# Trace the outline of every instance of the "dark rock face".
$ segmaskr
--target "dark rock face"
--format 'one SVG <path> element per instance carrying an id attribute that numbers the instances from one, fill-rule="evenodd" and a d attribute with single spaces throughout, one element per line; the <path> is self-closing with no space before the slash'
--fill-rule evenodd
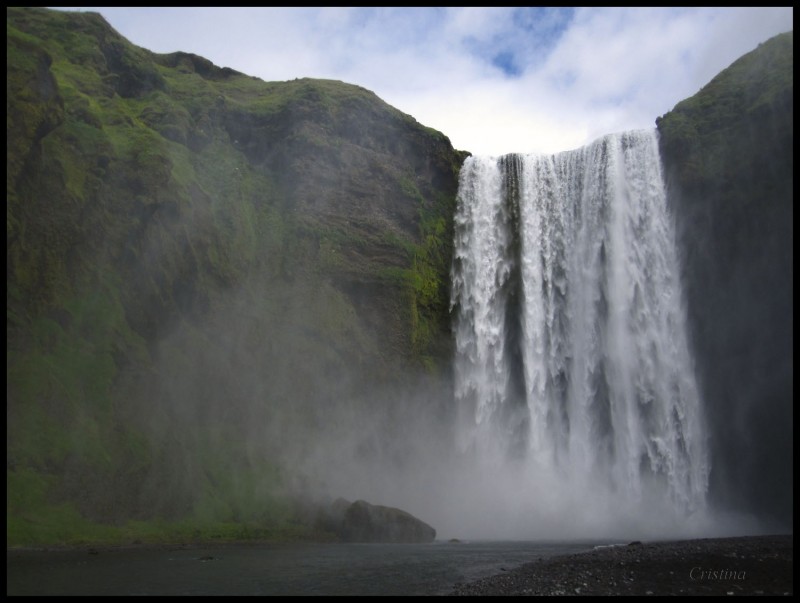
<path id="1" fill-rule="evenodd" d="M 405 511 L 396 508 L 376 505 L 360 500 L 350 503 L 342 499 L 336 499 L 325 516 L 325 528 L 335 533 L 345 542 L 382 543 L 427 543 L 435 540 L 436 530 L 429 525 Z"/>
<path id="2" fill-rule="evenodd" d="M 791 529 L 793 513 L 792 428 L 793 380 L 793 39 L 791 31 L 771 39 L 730 66 L 693 97 L 682 102 L 657 121 L 669 193 L 677 225 L 696 364 L 706 409 L 712 457 L 711 497 L 720 507 L 759 514 Z"/>

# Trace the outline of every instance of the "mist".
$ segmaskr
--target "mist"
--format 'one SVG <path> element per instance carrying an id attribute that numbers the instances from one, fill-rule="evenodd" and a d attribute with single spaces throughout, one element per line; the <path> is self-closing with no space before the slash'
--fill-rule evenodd
<path id="1" fill-rule="evenodd" d="M 153 510 L 173 519 L 195 512 L 231 521 L 259 515 L 258 504 L 289 517 L 298 511 L 307 521 L 338 498 L 402 508 L 436 528 L 438 539 L 507 540 L 604 540 L 667 539 L 763 533 L 783 528 L 734 498 L 736 476 L 726 475 L 738 461 L 748 475 L 757 470 L 737 455 L 753 445 L 749 434 L 734 442 L 720 435 L 715 418 L 721 414 L 733 433 L 748 433 L 746 407 L 703 408 L 686 342 L 659 339 L 687 319 L 676 268 L 660 282 L 646 280 L 679 257 L 662 256 L 670 231 L 666 231 L 660 250 L 634 247 L 622 252 L 610 239 L 596 242 L 600 251 L 581 282 L 571 282 L 567 288 L 577 291 L 636 257 L 652 263 L 634 268 L 635 276 L 610 280 L 566 310 L 551 296 L 544 310 L 518 308 L 507 290 L 498 297 L 504 305 L 492 328 L 509 339 L 488 344 L 498 355 L 486 374 L 474 373 L 475 349 L 458 354 L 458 329 L 472 329 L 482 310 L 458 318 L 460 300 L 452 308 L 454 355 L 437 373 L 393 362 L 393 351 L 364 317 L 375 316 L 375 297 L 366 289 L 315 273 L 302 263 L 287 268 L 286 247 L 246 268 L 243 283 L 203 299 L 191 282 L 179 283 L 172 296 L 181 302 L 182 315 L 173 321 L 163 317 L 143 330 L 154 335 L 152 372 L 136 378 L 139 403 L 121 414 L 155 441 L 156 466 L 142 481 L 135 513 L 143 517 Z M 662 458 L 650 445 L 626 453 L 627 440 L 638 442 L 640 427 L 619 427 L 641 419 L 615 415 L 614 401 L 627 400 L 629 384 L 612 392 L 616 371 L 631 371 L 628 378 L 646 397 L 667 398 L 672 387 L 682 391 L 688 406 L 669 411 L 689 418 L 684 431 L 660 433 L 649 418 L 640 425 L 656 444 L 674 439 L 676 448 Z M 497 259 L 481 251 L 498 272 L 490 282 L 518 279 L 516 296 L 530 298 L 569 277 L 555 273 L 535 275 L 518 255 L 520 243 L 497 231 Z M 553 346 L 563 334 L 550 329 L 561 320 L 578 321 L 583 311 L 585 322 L 574 345 L 585 346 L 586 356 L 573 350 L 540 371 L 531 353 L 543 354 L 535 342 L 508 353 L 542 316 L 549 316 L 538 335 Z M 148 232 L 132 283 L 145 283 L 170 254 L 185 256 L 195 243 L 194 238 L 167 240 L 157 231 Z M 653 185 L 635 184 L 635 178 L 660 180 L 659 166 L 646 165 L 606 178 L 623 182 L 624 200 Z M 636 310 L 642 333 L 653 332 L 653 342 L 634 340 L 613 324 L 613 315 Z M 638 296 L 673 298 L 675 310 L 627 308 L 626 287 L 634 285 Z M 548 261 L 576 244 L 589 259 L 594 244 L 555 239 L 540 241 Z M 583 228 L 581 237 L 611 237 L 625 225 L 620 221 Z M 685 446 L 708 446 L 712 458 L 679 459 Z M 582 396 L 608 409 L 588 418 L 578 414 Z M 593 151 L 589 148 L 559 155 L 579 169 Z M 529 397 L 555 405 L 537 418 L 535 406 L 519 397 L 527 387 Z M 531 222 L 527 227 L 558 235 L 571 218 L 558 225 Z M 159 297 L 139 301 L 145 316 L 158 316 Z M 580 370 L 602 377 L 581 391 Z M 668 353 L 672 355 L 635 368 L 643 355 Z M 200 222 L 195 211 L 190 227 L 200 234 L 214 225 Z M 605 356 L 592 360 L 594 336 L 606 347 Z M 468 274 L 456 272 L 457 256 L 451 288 L 463 287 Z M 167 213 L 166 225 L 180 231 L 181 217 Z M 656 375 L 674 370 L 674 383 L 657 383 Z M 506 405 L 496 421 L 488 421 L 496 404 Z M 477 397 L 464 396 L 465 383 L 478 387 Z M 673 481 L 671 471 L 700 471 Z M 764 270 L 765 261 L 754 257 L 751 270 Z M 630 220 L 644 225 L 649 209 Z M 504 220 L 526 221 L 506 209 Z M 545 389 L 531 389 L 538 378 L 550 384 Z M 635 468 L 625 467 L 622 455 L 629 453 Z M 606 215 L 587 206 L 576 213 Z M 683 493 L 682 478 L 697 492 Z M 566 198 L 557 201 L 568 207 L 579 202 Z M 508 189 L 524 192 L 521 180 Z M 638 463 L 653 465 L 653 471 L 640 470 Z M 770 390 L 762 380 L 752 387 Z M 489 375 L 489 385 L 474 385 Z"/>
<path id="2" fill-rule="evenodd" d="M 637 438 L 635 430 L 608 448 L 609 442 L 623 433 L 619 427 L 592 427 L 577 441 L 582 418 L 574 414 L 569 430 L 561 434 L 585 452 L 568 454 L 556 442 L 559 428 L 550 414 L 546 426 L 536 425 L 532 412 L 509 400 L 501 422 L 486 422 L 475 406 L 482 402 L 457 393 L 464 388 L 464 356 L 437 374 L 405 366 L 389 371 L 376 360 L 381 343 L 358 322 L 359 304 L 372 304 L 370 296 L 351 296 L 329 284 L 321 286 L 304 276 L 290 279 L 252 280 L 236 289 L 225 291 L 201 319 L 185 319 L 165 327 L 154 350 L 155 364 L 170 367 L 146 386 L 153 407 L 133 419 L 168 450 L 148 490 L 150 502 L 164 494 L 183 488 L 192 493 L 174 513 L 188 510 L 207 494 L 207 481 L 217 488 L 242 488 L 241 497 L 287 500 L 296 509 L 306 509 L 309 517 L 338 498 L 402 508 L 436 528 L 438 539 L 507 540 L 602 540 L 667 539 L 760 533 L 768 528 L 751 515 L 707 504 L 702 455 L 695 460 L 701 473 L 685 476 L 700 494 L 685 494 L 681 482 L 667 478 L 663 463 L 679 463 L 672 456 L 652 457 L 653 471 L 636 469 L 634 480 L 619 459 L 625 438 Z M 605 362 L 632 362 L 640 343 L 608 339 L 620 355 Z M 233 502 L 218 502 L 213 511 L 235 519 L 244 509 L 237 509 L 237 492 L 225 493 Z M 337 305 L 345 323 L 334 328 L 319 319 Z M 215 476 L 202 466 L 208 455 L 220 457 L 223 466 Z M 692 404 L 692 386 L 685 374 L 676 373 L 674 387 L 682 387 Z M 553 447 L 536 448 L 533 433 L 544 428 L 541 437 L 553 438 Z M 567 378 L 567 390 L 579 395 L 578 372 Z M 669 432 L 651 437 L 689 441 L 690 431 L 673 436 Z M 504 384 L 514 378 L 508 366 L 499 377 Z M 575 398 L 564 398 L 565 409 L 577 405 Z M 597 428 L 608 430 L 593 444 Z M 672 320 L 683 320 L 679 304 Z M 585 366 L 586 359 L 572 358 L 577 367 Z M 602 294 L 612 300 L 622 298 L 610 291 Z M 644 422 L 641 429 L 661 429 Z M 645 448 L 634 454 L 657 454 Z"/>

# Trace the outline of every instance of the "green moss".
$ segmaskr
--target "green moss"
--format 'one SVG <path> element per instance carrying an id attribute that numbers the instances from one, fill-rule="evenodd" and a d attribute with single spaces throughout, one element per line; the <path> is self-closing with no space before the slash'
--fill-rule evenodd
<path id="1" fill-rule="evenodd" d="M 191 129 L 194 125 L 190 112 L 180 104 L 161 91 L 154 91 L 142 101 L 142 109 L 138 116 L 141 121 L 165 138 L 181 144 L 186 144 Z"/>
<path id="2" fill-rule="evenodd" d="M 455 198 L 441 195 L 432 202 L 420 205 L 420 233 L 421 243 L 415 253 L 413 264 L 414 277 L 412 281 L 415 311 L 412 315 L 412 345 L 422 364 L 429 369 L 435 364 L 434 358 L 450 354 L 449 346 L 440 347 L 442 341 L 448 341 L 449 329 L 449 289 L 453 234 L 451 217 L 455 206 Z"/>
<path id="3" fill-rule="evenodd" d="M 137 543 L 224 542 L 230 541 L 259 540 L 275 542 L 331 538 L 292 518 L 285 505 L 281 508 L 268 504 L 261 510 L 263 514 L 279 510 L 264 519 L 219 520 L 219 513 L 212 513 L 203 518 L 199 512 L 196 517 L 175 521 L 155 520 L 145 521 L 131 521 L 115 525 L 96 522 L 83 517 L 71 504 L 53 504 L 48 502 L 48 492 L 56 481 L 55 477 L 41 474 L 29 469 L 19 470 L 7 470 L 7 547 L 47 545 L 109 545 Z"/>
<path id="4" fill-rule="evenodd" d="M 40 403 L 35 397 L 37 403 L 29 406 L 19 406 L 11 408 L 7 411 L 8 424 L 7 453 L 9 461 L 14 464 L 20 463 L 32 467 L 61 466 L 70 451 L 69 435 L 55 413 L 50 413 L 45 405 Z M 41 371 L 40 376 L 43 380 L 49 378 L 46 366 L 38 362 Z M 9 373 L 9 387 L 20 386 L 11 381 L 15 376 Z M 33 393 L 37 394 L 42 390 L 38 383 Z M 27 392 L 17 389 L 20 396 L 25 396 Z M 31 370 L 26 377 L 35 377 Z"/>
<path id="5" fill-rule="evenodd" d="M 41 474 L 30 469 L 7 470 L 7 547 L 64 544 L 79 544 L 109 540 L 113 532 L 112 528 L 95 524 L 80 516 L 73 506 L 69 504 L 58 505 L 47 502 L 47 492 L 55 481 L 55 477 Z"/>
<path id="6" fill-rule="evenodd" d="M 203 491 L 194 506 L 193 517 L 198 523 L 231 522 L 248 523 L 259 522 L 263 525 L 279 525 L 289 522 L 293 516 L 289 501 L 277 494 L 282 490 L 282 482 L 277 467 L 265 462 L 254 463 L 248 461 L 239 434 L 231 432 L 222 437 L 218 434 L 202 446 L 200 460 L 204 468 L 205 483 Z"/>
<path id="7" fill-rule="evenodd" d="M 672 111 L 656 120 L 661 137 L 662 150 L 665 156 L 679 166 L 679 179 L 692 190 L 718 180 L 712 186 L 724 186 L 725 181 L 732 180 L 725 167 L 734 163 L 746 164 L 749 151 L 744 145 L 731 145 L 730 141 L 748 136 L 749 132 L 757 126 L 771 128 L 776 126 L 767 122 L 772 111 L 783 112 L 792 105 L 793 73 L 793 31 L 775 37 L 739 59 L 715 77 L 695 95 L 677 104 Z M 782 135 L 790 135 L 790 129 Z"/>

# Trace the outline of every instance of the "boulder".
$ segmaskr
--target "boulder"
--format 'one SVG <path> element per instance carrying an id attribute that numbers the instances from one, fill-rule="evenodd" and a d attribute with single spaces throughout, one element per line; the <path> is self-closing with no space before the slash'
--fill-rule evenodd
<path id="1" fill-rule="evenodd" d="M 330 507 L 325 519 L 326 527 L 337 534 L 344 542 L 418 543 L 433 542 L 437 533 L 434 528 L 407 512 L 396 508 L 370 504 L 362 499 L 352 503 L 338 498 Z"/>

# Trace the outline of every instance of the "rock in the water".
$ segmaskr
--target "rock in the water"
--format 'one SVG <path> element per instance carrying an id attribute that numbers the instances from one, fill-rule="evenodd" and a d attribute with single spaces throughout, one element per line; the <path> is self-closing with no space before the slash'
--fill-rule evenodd
<path id="1" fill-rule="evenodd" d="M 325 520 L 328 528 L 338 534 L 341 539 L 347 542 L 423 543 L 434 541 L 436 534 L 434 528 L 405 511 L 396 508 L 370 504 L 362 499 L 352 503 L 338 498 L 332 505 Z"/>

